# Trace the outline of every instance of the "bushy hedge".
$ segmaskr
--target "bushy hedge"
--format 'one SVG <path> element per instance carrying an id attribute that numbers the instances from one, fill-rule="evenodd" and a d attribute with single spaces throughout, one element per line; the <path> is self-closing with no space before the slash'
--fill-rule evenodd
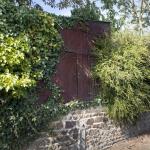
<path id="1" fill-rule="evenodd" d="M 14 150 L 21 149 L 21 140 L 23 144 L 24 137 L 29 137 L 37 133 L 46 120 L 52 118 L 57 108 L 56 103 L 60 95 L 57 87 L 53 85 L 50 79 L 55 70 L 55 66 L 58 61 L 58 56 L 59 58 L 61 43 L 62 45 L 61 39 L 57 31 L 54 26 L 54 21 L 52 17 L 46 13 L 35 9 L 24 6 L 15 6 L 14 4 L 0 1 L 0 149 L 7 150 Z M 37 99 L 36 84 L 41 79 L 44 81 L 45 85 L 52 91 L 48 103 L 39 107 L 34 104 Z"/>
<path id="2" fill-rule="evenodd" d="M 60 52 L 61 43 L 61 39 L 57 31 L 54 27 L 54 21 L 52 17 L 45 13 L 34 9 L 30 9 L 24 6 L 20 7 L 15 6 L 10 3 L 5 3 L 0 5 L 1 7 L 1 17 L 0 32 L 3 38 L 1 40 L 2 44 L 1 47 L 2 51 L 3 62 L 6 61 L 8 62 L 3 66 L 2 74 L 7 69 L 11 73 L 19 77 L 23 74 L 29 78 L 35 80 L 51 76 L 54 71 L 55 66 L 57 62 L 58 55 Z M 10 51 L 9 54 L 3 55 L 3 53 L 7 52 Z M 10 62 L 7 60 L 11 58 Z M 20 54 L 18 54 L 19 52 L 20 50 Z M 20 60 L 21 61 L 16 64 Z M 18 56 L 21 55 L 21 57 Z"/>
<path id="3" fill-rule="evenodd" d="M 95 52 L 97 56 L 97 63 L 94 69 L 95 76 L 101 79 L 101 89 L 100 94 L 102 98 L 102 103 L 108 106 L 108 110 L 109 114 L 114 120 L 124 122 L 128 122 L 132 123 L 138 118 L 139 114 L 145 111 L 150 111 L 150 48 L 148 43 L 148 39 L 139 36 L 131 33 L 116 33 L 111 36 L 105 39 L 101 39 L 97 40 L 95 48 Z"/>

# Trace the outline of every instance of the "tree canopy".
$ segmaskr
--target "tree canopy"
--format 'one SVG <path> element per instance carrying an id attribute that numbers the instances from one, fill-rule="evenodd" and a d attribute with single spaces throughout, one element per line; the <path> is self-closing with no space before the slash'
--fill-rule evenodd
<path id="1" fill-rule="evenodd" d="M 99 9 L 96 5 L 95 2 L 92 2 L 91 4 L 90 0 L 87 0 L 85 5 L 83 6 L 78 7 L 80 8 L 74 8 L 71 12 L 71 17 L 76 18 L 82 19 L 85 20 L 100 20 L 100 13 Z"/>
<path id="2" fill-rule="evenodd" d="M 100 16 L 101 16 L 101 20 L 110 21 L 111 21 L 114 28 L 116 29 L 120 29 L 123 25 L 127 25 L 132 26 L 132 29 L 134 29 L 140 33 L 141 34 L 142 34 L 144 30 L 148 28 L 150 24 L 150 0 L 104 0 L 57 0 L 59 1 L 53 0 L 40 0 L 43 1 L 46 5 L 50 5 L 52 7 L 58 7 L 61 9 L 69 7 L 71 7 L 75 9 L 76 15 L 79 10 L 82 11 L 86 10 L 82 8 L 86 7 L 87 10 L 89 4 L 95 5 L 98 11 Z M 26 4 L 31 6 L 33 1 L 34 0 L 7 0 L 20 4 L 18 5 Z"/>
<path id="3" fill-rule="evenodd" d="M 101 89 L 100 93 L 102 100 L 102 104 L 106 105 L 108 109 L 109 114 L 114 120 L 122 122 L 122 121 L 127 122 L 133 123 L 138 117 L 142 112 L 150 111 L 150 50 L 148 46 L 148 39 L 145 38 L 132 33 L 127 32 L 119 33 L 117 32 L 112 35 L 112 38 L 104 39 L 100 39 L 96 42 L 94 52 L 97 59 L 96 65 L 94 70 L 95 74 L 94 75 L 98 77 L 101 81 Z"/>

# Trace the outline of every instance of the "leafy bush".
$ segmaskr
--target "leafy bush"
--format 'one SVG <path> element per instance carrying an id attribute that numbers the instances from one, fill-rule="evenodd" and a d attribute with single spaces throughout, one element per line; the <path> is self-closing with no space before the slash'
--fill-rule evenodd
<path id="1" fill-rule="evenodd" d="M 30 9 L 24 6 L 20 7 L 15 6 L 10 3 L 3 3 L 1 5 L 1 18 L 0 31 L 3 35 L 3 40 L 1 46 L 2 51 L 1 55 L 7 51 L 11 51 L 9 56 L 6 54 L 6 59 L 7 63 L 3 66 L 3 70 L 1 70 L 1 73 L 5 72 L 6 68 L 12 74 L 20 77 L 25 76 L 30 78 L 34 80 L 45 78 L 49 78 L 53 74 L 55 66 L 58 60 L 58 56 L 60 52 L 61 40 L 59 35 L 57 31 L 54 27 L 54 21 L 52 17 L 47 14 L 42 12 L 35 9 Z M 24 51 L 19 54 L 18 53 L 20 49 Z M 8 60 L 11 56 L 11 60 L 8 63 Z M 15 53 L 16 54 L 13 58 L 12 56 Z M 22 54 L 22 58 L 18 56 Z M 4 50 L 5 46 L 8 48 Z M 1 56 L 4 58 L 5 56 Z M 16 64 L 20 60 L 21 61 Z"/>
<path id="2" fill-rule="evenodd" d="M 94 69 L 95 76 L 101 78 L 102 87 L 101 91 L 102 103 L 108 106 L 108 110 L 109 114 L 114 120 L 128 122 L 133 123 L 137 118 L 141 112 L 148 111 L 150 110 L 150 49 L 148 46 L 148 41 L 144 38 L 131 33 L 114 33 L 111 38 L 109 37 L 104 40 L 101 39 L 96 41 L 95 52 L 98 57 L 97 63 Z"/>
<path id="3" fill-rule="evenodd" d="M 85 20 L 83 21 L 88 20 L 93 20 L 95 21 L 100 20 L 100 14 L 101 16 L 99 8 L 96 6 L 95 2 L 90 2 L 90 0 L 86 0 L 86 4 L 85 5 L 80 7 L 81 8 L 74 8 L 71 12 L 71 17 L 75 18 L 79 20 Z"/>
<path id="4" fill-rule="evenodd" d="M 36 132 L 36 135 L 46 120 L 52 119 L 54 114 L 57 109 L 57 102 L 60 96 L 58 88 L 51 83 L 51 78 L 55 70 L 55 67 L 59 57 L 61 44 L 62 44 L 61 39 L 57 31 L 54 26 L 54 21 L 52 17 L 46 13 L 42 12 L 38 10 L 29 8 L 25 6 L 16 6 L 12 3 L 4 2 L 0 1 L 0 149 L 7 150 L 13 150 L 21 149 L 21 144 L 23 141 L 24 137 L 28 137 L 33 136 Z M 39 80 L 44 80 L 45 86 L 51 90 L 51 95 L 47 104 L 40 106 L 40 107 L 35 104 L 38 94 L 36 90 L 36 85 Z"/>
<path id="5" fill-rule="evenodd" d="M 31 87 L 34 83 L 35 82 L 34 78 L 31 78 L 31 70 L 32 68 L 31 63 L 26 56 L 29 52 L 30 50 L 29 45 L 27 41 L 27 38 L 18 36 L 17 38 L 10 37 L 3 34 L 0 34 L 0 43 L 1 41 L 0 50 L 0 65 L 1 69 L 0 76 L 0 86 L 1 94 L 6 93 L 4 94 L 8 93 L 12 95 L 14 97 L 21 97 L 23 93 L 23 89 L 25 90 L 26 87 Z M 34 72 L 32 75 L 36 75 L 37 72 Z"/>

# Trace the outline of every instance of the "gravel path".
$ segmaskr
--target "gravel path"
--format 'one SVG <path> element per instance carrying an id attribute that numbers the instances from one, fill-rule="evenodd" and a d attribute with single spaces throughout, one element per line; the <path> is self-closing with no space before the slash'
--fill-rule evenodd
<path id="1" fill-rule="evenodd" d="M 120 142 L 113 145 L 109 150 L 150 150 L 150 134 L 147 134 L 143 135 L 129 139 L 130 140 L 125 140 Z"/>

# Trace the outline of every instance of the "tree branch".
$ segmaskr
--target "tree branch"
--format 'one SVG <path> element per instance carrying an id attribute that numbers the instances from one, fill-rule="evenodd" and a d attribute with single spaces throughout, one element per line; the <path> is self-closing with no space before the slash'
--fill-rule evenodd
<path id="1" fill-rule="evenodd" d="M 131 5 L 132 12 L 131 12 L 133 16 L 134 17 L 138 18 L 138 16 L 135 3 L 134 0 L 129 0 L 129 1 Z"/>

